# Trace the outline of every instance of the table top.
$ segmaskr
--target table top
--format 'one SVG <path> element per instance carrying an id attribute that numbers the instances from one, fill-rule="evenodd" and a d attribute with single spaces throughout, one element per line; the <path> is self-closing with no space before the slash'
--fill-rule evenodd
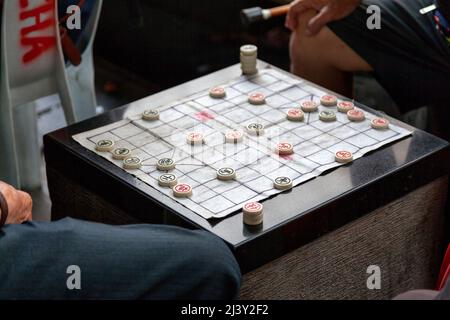
<path id="1" fill-rule="evenodd" d="M 161 194 L 156 190 L 86 149 L 72 139 L 73 135 L 121 120 L 129 115 L 142 112 L 148 107 L 166 104 L 203 89 L 209 89 L 212 84 L 223 83 L 241 75 L 240 65 L 238 64 L 201 78 L 186 83 L 116 109 L 109 112 L 51 133 L 44 138 L 47 158 L 54 149 L 57 157 L 63 156 L 75 158 L 98 171 L 106 179 L 110 179 L 120 186 L 166 210 L 188 225 L 210 231 L 223 239 L 233 249 L 244 272 L 253 269 L 353 220 L 391 201 L 440 176 L 449 173 L 449 144 L 445 141 L 391 118 L 392 123 L 412 131 L 413 135 L 368 154 L 349 165 L 335 169 L 283 193 L 264 201 L 264 211 L 277 214 L 266 214 L 262 225 L 258 227 L 250 227 L 243 224 L 242 211 L 221 220 L 207 220 Z M 369 107 L 355 103 L 360 108 L 373 112 Z M 259 67 L 266 67 L 266 63 L 258 61 Z M 116 201 L 111 197 L 110 202 Z"/>

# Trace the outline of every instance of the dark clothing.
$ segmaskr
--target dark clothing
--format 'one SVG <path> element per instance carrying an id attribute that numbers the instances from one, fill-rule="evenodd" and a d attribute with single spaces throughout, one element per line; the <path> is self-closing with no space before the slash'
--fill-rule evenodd
<path id="1" fill-rule="evenodd" d="M 437 30 L 432 13 L 423 15 L 418 11 L 424 7 L 433 4 L 433 0 L 363 0 L 361 6 L 349 16 L 341 20 L 327 24 L 332 31 L 373 67 L 375 76 L 382 86 L 386 89 L 403 112 L 426 105 L 450 105 L 450 47 L 441 33 Z M 378 5 L 381 10 L 381 29 L 369 30 L 365 24 L 370 15 L 366 12 L 368 5 Z M 440 0 L 448 4 L 448 0 Z"/>
<path id="2" fill-rule="evenodd" d="M 440 9 L 444 15 L 447 20 L 450 21 L 450 0 L 437 0 L 437 3 Z"/>
<path id="3" fill-rule="evenodd" d="M 60 221 L 49 223 L 32 222 L 21 225 L 8 225 L 0 230 L 0 299 L 230 299 L 237 296 L 240 284 L 240 272 L 239 267 L 231 252 L 219 238 L 202 231 L 194 231 L 170 226 L 144 225 L 113 226 L 79 221 L 67 218 Z M 77 265 L 81 271 L 81 290 L 68 290 L 66 283 L 71 274 L 65 273 L 70 265 Z"/>

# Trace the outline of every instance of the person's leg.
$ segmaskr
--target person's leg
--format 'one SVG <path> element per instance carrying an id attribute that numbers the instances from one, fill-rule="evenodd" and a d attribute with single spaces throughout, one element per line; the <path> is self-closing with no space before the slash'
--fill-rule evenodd
<path id="1" fill-rule="evenodd" d="M 374 75 L 395 101 L 403 113 L 425 105 L 449 105 L 448 88 L 450 84 L 450 48 L 442 36 L 436 29 L 432 14 L 421 15 L 419 10 L 430 4 L 433 0 L 362 0 L 361 5 L 346 18 L 329 23 L 317 36 L 309 37 L 304 35 L 305 24 L 314 12 L 309 12 L 300 17 L 300 27 L 292 34 L 291 51 L 293 72 L 335 91 L 348 95 L 351 89 L 349 72 L 364 71 L 373 70 Z M 367 8 L 372 5 L 378 6 L 381 11 L 381 28 L 369 30 L 366 25 L 368 17 Z"/>
<path id="2" fill-rule="evenodd" d="M 309 36 L 305 35 L 306 26 L 312 16 L 317 13 L 313 10 L 302 13 L 299 19 L 299 23 L 297 29 L 292 33 L 290 42 L 291 72 L 305 79 L 313 82 L 334 91 L 349 97 L 352 97 L 352 76 L 354 72 L 363 71 L 372 71 L 371 66 L 362 58 L 331 31 L 328 27 L 324 27 L 316 36 Z"/>
<path id="3" fill-rule="evenodd" d="M 118 227 L 78 221 L 71 218 L 51 223 L 31 223 L 7 226 L 0 233 L 0 299 L 184 299 L 229 299 L 237 296 L 240 284 L 240 272 L 239 267 L 231 252 L 220 239 L 208 233 L 167 226 L 145 225 L 135 225 Z M 81 271 L 81 290 L 68 290 L 66 282 L 70 275 L 65 272 L 70 265 L 77 265 Z"/>

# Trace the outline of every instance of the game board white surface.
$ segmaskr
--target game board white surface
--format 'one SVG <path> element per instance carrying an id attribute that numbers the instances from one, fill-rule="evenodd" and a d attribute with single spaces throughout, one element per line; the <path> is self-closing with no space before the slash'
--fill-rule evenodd
<path id="1" fill-rule="evenodd" d="M 78 143 L 122 168 L 122 161 L 113 159 L 111 153 L 97 152 L 94 145 L 101 139 L 112 139 L 118 147 L 126 147 L 143 160 L 143 167 L 138 170 L 125 170 L 164 194 L 207 219 L 224 217 L 241 209 L 246 202 L 263 200 L 282 191 L 273 188 L 273 180 L 281 175 L 292 178 L 294 186 L 313 178 L 332 168 L 343 165 L 335 161 L 334 154 L 340 150 L 352 151 L 355 160 L 369 152 L 412 133 L 391 123 L 389 129 L 380 131 L 371 128 L 370 120 L 377 116 L 366 112 L 366 120 L 361 122 L 350 122 L 345 113 L 337 112 L 336 107 L 319 106 L 319 111 L 306 114 L 303 122 L 293 122 L 286 119 L 287 109 L 298 107 L 301 101 L 312 100 L 320 103 L 320 99 L 326 92 L 292 76 L 267 68 L 252 76 L 242 76 L 225 84 L 213 84 L 226 87 L 226 97 L 222 99 L 211 98 L 207 89 L 165 106 L 148 106 L 160 110 L 160 121 L 143 121 L 140 114 L 128 117 L 128 119 L 73 136 Z M 156 169 L 157 160 L 165 157 L 174 159 L 177 167 L 171 172 L 177 175 L 179 182 L 189 183 L 193 188 L 193 195 L 189 198 L 175 198 L 170 188 L 163 188 L 158 185 L 158 177 L 164 173 Z M 224 135 L 230 128 L 245 131 L 246 124 L 257 122 L 265 125 L 264 134 L 260 136 L 244 135 L 244 140 L 236 144 L 225 142 Z M 216 170 L 223 167 L 233 167 L 238 175 L 234 181 L 222 181 L 217 179 Z M 280 157 L 275 151 L 275 145 L 279 142 L 288 142 L 294 145 L 294 154 Z M 247 102 L 249 93 L 258 91 L 267 95 L 266 104 L 253 106 Z M 204 145 L 191 145 L 186 142 L 187 134 L 194 131 L 203 133 L 205 137 Z M 318 119 L 321 110 L 334 110 L 338 121 L 324 122 Z"/>

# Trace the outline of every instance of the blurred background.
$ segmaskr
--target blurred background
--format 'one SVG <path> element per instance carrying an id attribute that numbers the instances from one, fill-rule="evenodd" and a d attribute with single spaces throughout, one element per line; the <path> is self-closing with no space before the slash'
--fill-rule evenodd
<path id="1" fill-rule="evenodd" d="M 245 43 L 253 43 L 259 47 L 259 58 L 283 69 L 289 70 L 288 44 L 290 32 L 284 26 L 284 17 L 274 18 L 270 20 L 244 27 L 241 23 L 239 14 L 242 9 L 255 6 L 267 8 L 287 3 L 290 1 L 259 1 L 237 0 L 210 1 L 204 0 L 178 1 L 156 0 L 134 1 L 140 4 L 141 10 L 134 10 L 131 1 L 117 0 L 108 0 L 104 5 L 100 20 L 95 46 L 96 81 L 100 104 L 107 109 L 115 107 L 223 68 L 239 62 L 239 47 Z M 400 117 L 394 104 L 385 91 L 368 75 L 357 75 L 355 89 L 358 100 L 376 109 L 382 109 L 394 116 Z"/>
<path id="2" fill-rule="evenodd" d="M 289 32 L 284 27 L 284 18 L 278 18 L 262 23 L 251 25 L 248 29 L 242 26 L 239 13 L 241 9 L 254 6 L 269 7 L 280 4 L 273 1 L 257 1 L 235 0 L 213 1 L 202 0 L 184 1 L 150 0 L 140 1 L 141 11 L 130 7 L 129 1 L 119 0 L 109 0 L 104 4 L 95 44 L 95 53 L 98 89 L 110 94 L 114 91 L 116 100 L 112 104 L 127 102 L 128 97 L 138 98 L 190 80 L 239 62 L 239 47 L 244 43 L 253 43 L 258 45 L 260 58 L 287 70 L 289 64 L 288 47 Z"/>

